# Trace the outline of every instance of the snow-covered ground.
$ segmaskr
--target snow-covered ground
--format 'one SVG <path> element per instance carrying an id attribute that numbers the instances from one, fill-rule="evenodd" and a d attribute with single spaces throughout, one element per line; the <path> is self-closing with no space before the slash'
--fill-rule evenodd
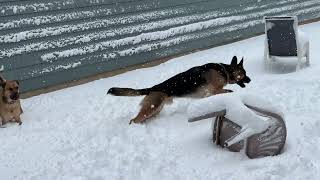
<path id="1" fill-rule="evenodd" d="M 213 179 L 217 180 L 260 179 L 285 179 L 289 180 L 298 179 L 320 179 L 320 58 L 320 22 L 300 26 L 310 37 L 311 66 L 294 73 L 295 63 L 280 61 L 273 69 L 272 73 L 263 71 L 263 61 L 264 37 L 261 36 L 173 59 L 156 67 L 135 70 L 127 73 L 78 86 L 22 100 L 22 105 L 25 112 L 22 117 L 23 121 L 22 126 L 13 125 L 0 129 L 0 180 L 16 180 L 93 180 L 116 179 Z M 187 99 L 175 99 L 173 104 L 166 106 L 159 116 L 144 124 L 128 125 L 129 120 L 136 115 L 139 109 L 139 103 L 143 97 L 117 97 L 106 95 L 108 88 L 115 86 L 139 88 L 151 86 L 193 66 L 211 62 L 222 62 L 229 63 L 234 55 L 245 58 L 245 67 L 252 81 L 245 89 L 233 85 L 229 87 L 239 94 L 243 93 L 255 95 L 272 102 L 282 108 L 287 123 L 288 135 L 284 153 L 278 156 L 258 159 L 248 159 L 244 154 L 231 152 L 216 146 L 211 141 L 210 120 L 187 124 L 187 110 L 189 105 L 197 100 Z"/>

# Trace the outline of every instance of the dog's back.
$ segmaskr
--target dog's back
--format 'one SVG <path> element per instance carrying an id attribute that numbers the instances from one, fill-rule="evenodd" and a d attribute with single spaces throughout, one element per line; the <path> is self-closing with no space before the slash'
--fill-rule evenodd
<path id="1" fill-rule="evenodd" d="M 165 94 L 169 97 L 172 96 L 179 97 L 194 93 L 200 88 L 205 87 L 209 83 L 208 80 L 209 75 L 208 74 L 214 71 L 220 73 L 213 73 L 219 81 L 223 78 L 223 82 L 227 83 L 227 75 L 224 69 L 223 64 L 209 63 L 204 65 L 194 67 L 184 72 L 178 74 L 166 80 L 165 81 L 150 88 L 141 89 L 123 88 L 114 87 L 109 89 L 108 94 L 112 94 L 118 96 L 132 96 L 147 95 L 151 92 L 160 92 Z"/>
<path id="2" fill-rule="evenodd" d="M 205 75 L 207 73 L 211 70 L 217 70 L 221 68 L 219 64 L 211 63 L 210 63 L 203 65 L 194 67 L 184 72 L 178 74 L 161 83 L 154 86 L 149 89 L 152 91 L 162 92 L 170 96 L 178 96 L 176 97 L 187 95 L 193 93 L 200 87 L 204 86 L 208 83 L 206 78 Z"/>

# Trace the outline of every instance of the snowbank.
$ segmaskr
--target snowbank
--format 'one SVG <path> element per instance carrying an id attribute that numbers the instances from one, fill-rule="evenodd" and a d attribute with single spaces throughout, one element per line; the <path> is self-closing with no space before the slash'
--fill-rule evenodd
<path id="1" fill-rule="evenodd" d="M 217 95 L 202 99 L 192 103 L 188 109 L 188 113 L 189 119 L 197 117 L 214 112 L 226 110 L 226 115 L 224 116 L 242 127 L 241 132 L 238 136 L 232 139 L 228 144 L 229 146 L 253 135 L 254 134 L 261 133 L 266 130 L 269 126 L 268 121 L 257 114 L 247 107 L 246 108 L 245 104 L 253 106 L 262 109 L 267 109 L 272 112 L 274 112 L 276 108 L 270 104 L 260 98 L 250 95 L 244 95 L 239 97 L 233 93 L 223 94 Z M 249 102 L 253 102 L 254 99 L 254 105 Z"/>

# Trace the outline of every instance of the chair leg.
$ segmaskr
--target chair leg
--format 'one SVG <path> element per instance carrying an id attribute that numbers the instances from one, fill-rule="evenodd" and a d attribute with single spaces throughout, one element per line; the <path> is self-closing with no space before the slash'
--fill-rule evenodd
<path id="1" fill-rule="evenodd" d="M 296 68 L 296 71 L 300 70 L 302 67 L 302 54 L 301 50 L 302 50 L 299 46 L 298 48 L 298 60 Z"/>
<path id="2" fill-rule="evenodd" d="M 300 62 L 301 62 L 301 58 L 299 56 L 298 58 L 298 62 L 296 67 L 296 71 L 298 71 L 302 69 L 302 66 Z"/>
<path id="3" fill-rule="evenodd" d="M 271 67 L 270 57 L 267 45 L 265 45 L 264 56 L 264 60 L 265 70 L 270 71 Z"/>
<path id="4" fill-rule="evenodd" d="M 310 56 L 309 52 L 310 54 L 309 47 L 309 41 L 306 46 L 306 66 L 310 66 L 310 61 L 309 60 Z"/>
<path id="5" fill-rule="evenodd" d="M 225 141 L 224 145 L 222 146 L 227 147 L 228 147 L 234 144 L 246 139 L 247 138 L 251 136 L 256 132 L 250 128 L 242 128 L 240 132 L 237 134 L 236 134 Z"/>

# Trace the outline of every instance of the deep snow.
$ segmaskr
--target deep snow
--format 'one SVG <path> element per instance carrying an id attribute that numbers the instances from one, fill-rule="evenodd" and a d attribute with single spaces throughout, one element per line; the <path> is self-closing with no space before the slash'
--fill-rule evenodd
<path id="1" fill-rule="evenodd" d="M 263 71 L 263 62 L 264 36 L 256 37 L 242 41 L 173 59 L 156 67 L 140 69 L 112 77 L 99 80 L 82 85 L 22 100 L 22 105 L 25 112 L 22 117 L 23 121 L 22 127 L 14 124 L 0 130 L 0 180 L 7 180 L 15 179 L 24 180 L 70 180 L 135 179 L 220 179 L 224 180 L 241 179 L 276 179 L 320 179 L 320 74 L 320 58 L 320 22 L 311 24 L 300 27 L 310 36 L 311 67 L 295 72 L 295 63 L 291 63 L 287 60 L 278 62 L 272 73 Z M 211 141 L 210 120 L 187 124 L 187 110 L 189 105 L 197 100 L 191 99 L 175 99 L 173 104 L 166 106 L 159 116 L 147 123 L 129 126 L 128 121 L 138 113 L 140 100 L 144 97 L 115 97 L 106 95 L 108 88 L 115 86 L 138 88 L 151 86 L 193 66 L 211 62 L 229 62 L 234 55 L 245 58 L 245 67 L 252 81 L 244 90 L 234 85 L 229 87 L 239 94 L 248 93 L 272 102 L 283 110 L 288 130 L 287 142 L 283 154 L 277 156 L 258 159 L 249 159 L 243 154 L 230 152 L 214 145 Z"/>

